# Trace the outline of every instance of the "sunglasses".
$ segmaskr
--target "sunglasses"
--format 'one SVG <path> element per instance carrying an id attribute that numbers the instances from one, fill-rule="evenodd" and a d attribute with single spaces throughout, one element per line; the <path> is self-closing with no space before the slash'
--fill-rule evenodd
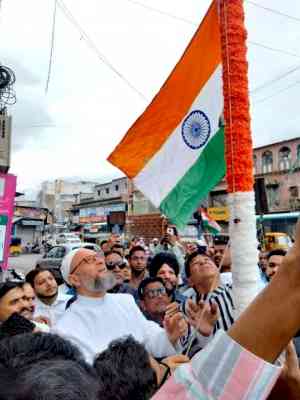
<path id="1" fill-rule="evenodd" d="M 122 262 L 123 263 L 106 263 L 106 266 L 108 270 L 113 270 L 117 267 L 121 269 L 125 269 L 123 268 L 127 267 L 127 264 Z"/>
<path id="2" fill-rule="evenodd" d="M 159 296 L 163 296 L 166 295 L 166 290 L 163 286 L 162 288 L 154 289 L 150 289 L 145 292 L 145 296 L 146 296 L 151 299 L 153 299 Z"/>

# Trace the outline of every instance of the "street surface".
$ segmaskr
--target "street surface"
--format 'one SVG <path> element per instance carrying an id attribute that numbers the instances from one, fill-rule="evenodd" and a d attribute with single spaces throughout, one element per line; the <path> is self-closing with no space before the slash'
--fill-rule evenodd
<path id="1" fill-rule="evenodd" d="M 35 267 L 37 260 L 43 256 L 40 254 L 25 254 L 19 256 L 13 257 L 9 257 L 9 261 L 8 262 L 9 268 L 14 268 L 17 272 L 21 272 L 25 274 Z"/>

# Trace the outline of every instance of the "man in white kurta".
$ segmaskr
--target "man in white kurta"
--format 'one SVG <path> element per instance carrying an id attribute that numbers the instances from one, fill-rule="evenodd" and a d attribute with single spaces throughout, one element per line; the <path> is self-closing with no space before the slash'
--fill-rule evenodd
<path id="1" fill-rule="evenodd" d="M 179 312 L 168 317 L 166 321 L 166 330 L 161 328 L 156 323 L 146 320 L 136 304 L 132 296 L 124 294 L 109 294 L 105 292 L 113 285 L 113 275 L 107 271 L 103 257 L 99 257 L 95 252 L 85 249 L 78 249 L 69 253 L 63 261 L 62 272 L 64 279 L 76 289 L 78 297 L 55 326 L 53 331 L 69 339 L 79 347 L 88 361 L 92 362 L 96 354 L 106 349 L 110 342 L 123 336 L 131 335 L 146 346 L 147 350 L 156 357 L 165 357 L 176 353 L 175 347 L 178 340 L 185 332 L 186 324 Z"/>

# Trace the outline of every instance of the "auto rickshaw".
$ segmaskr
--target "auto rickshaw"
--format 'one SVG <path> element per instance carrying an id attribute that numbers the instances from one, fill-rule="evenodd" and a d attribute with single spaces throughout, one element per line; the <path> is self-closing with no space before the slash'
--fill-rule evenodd
<path id="1" fill-rule="evenodd" d="M 290 246 L 291 247 L 292 243 L 290 238 L 286 233 L 280 232 L 269 232 L 264 234 L 264 250 L 268 252 L 272 250 L 279 249 L 288 250 Z"/>
<path id="2" fill-rule="evenodd" d="M 20 238 L 15 237 L 11 238 L 10 248 L 9 248 L 11 257 L 12 256 L 18 256 L 22 254 L 21 238 Z"/>

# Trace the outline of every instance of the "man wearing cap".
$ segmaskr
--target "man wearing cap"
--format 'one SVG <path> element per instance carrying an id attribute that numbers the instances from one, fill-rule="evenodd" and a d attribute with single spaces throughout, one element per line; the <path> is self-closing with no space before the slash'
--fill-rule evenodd
<path id="1" fill-rule="evenodd" d="M 106 267 L 103 256 L 87 249 L 80 248 L 72 251 L 62 260 L 62 273 L 65 280 L 77 290 L 77 299 L 66 312 L 56 325 L 54 331 L 71 340 L 80 348 L 88 361 L 92 362 L 96 354 L 106 349 L 111 341 L 124 336 L 132 335 L 135 339 L 144 344 L 149 352 L 157 357 L 163 357 L 177 353 L 175 347 L 179 339 L 186 332 L 186 324 L 183 317 L 179 312 L 166 314 L 165 330 L 152 321 L 147 321 L 137 306 L 132 296 L 125 294 L 111 294 L 106 292 L 115 285 L 115 279 L 113 275 Z"/>
<path id="2" fill-rule="evenodd" d="M 155 255 L 150 264 L 149 269 L 149 273 L 151 277 L 158 277 L 162 279 L 166 288 L 168 296 L 170 297 L 172 301 L 175 301 L 180 304 L 185 303 L 186 297 L 180 293 L 178 289 L 179 277 L 179 273 L 180 267 L 176 257 L 172 254 L 167 252 L 162 252 Z"/>

